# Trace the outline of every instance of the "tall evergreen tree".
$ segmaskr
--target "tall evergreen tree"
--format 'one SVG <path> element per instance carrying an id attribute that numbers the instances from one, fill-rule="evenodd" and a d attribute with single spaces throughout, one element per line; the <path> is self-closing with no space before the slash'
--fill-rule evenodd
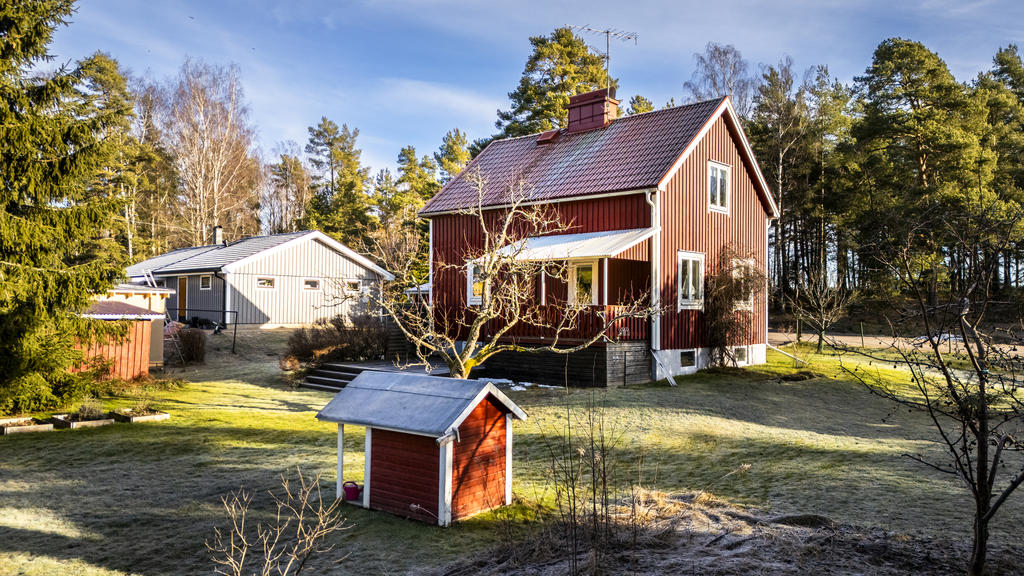
<path id="1" fill-rule="evenodd" d="M 446 133 L 443 139 L 440 149 L 433 155 L 440 173 L 440 183 L 443 185 L 459 174 L 471 158 L 466 135 L 457 128 Z"/>
<path id="2" fill-rule="evenodd" d="M 399 176 L 397 183 L 403 186 L 413 195 L 413 201 L 417 203 L 416 210 L 435 195 L 441 186 L 437 178 L 437 165 L 431 157 L 425 155 L 421 158 L 417 159 L 415 147 L 411 146 L 401 148 L 397 162 Z"/>
<path id="3" fill-rule="evenodd" d="M 608 77 L 602 56 L 592 52 L 582 38 L 574 34 L 570 27 L 557 28 L 550 36 L 539 36 L 529 38 L 533 51 L 526 64 L 518 87 L 508 94 L 512 107 L 506 111 L 499 111 L 496 125 L 501 131 L 500 137 L 519 136 L 567 126 L 568 104 L 571 96 L 602 88 L 609 84 L 617 88 L 618 81 Z"/>
<path id="4" fill-rule="evenodd" d="M 341 127 L 324 116 L 316 127 L 308 127 L 309 139 L 305 149 L 313 170 L 312 181 L 315 192 L 311 200 L 307 218 L 307 227 L 321 230 L 353 248 L 359 249 L 366 244 L 373 219 L 370 210 L 370 200 L 366 191 L 369 180 L 369 168 L 363 167 L 360 161 L 361 151 L 356 146 L 359 129 L 350 129 L 344 123 Z"/>
<path id="5" fill-rule="evenodd" d="M 125 128 L 131 111 L 110 90 L 120 84 L 110 60 L 99 53 L 50 74 L 40 74 L 38 66 L 50 60 L 47 48 L 57 27 L 66 24 L 74 9 L 72 0 L 39 0 L 0 4 L 0 238 L 0 412 L 33 410 L 68 401 L 86 390 L 89 377 L 66 372 L 83 356 L 73 347 L 77 339 L 87 339 L 100 328 L 77 314 L 86 307 L 92 294 L 104 291 L 123 273 L 123 250 L 108 236 L 122 204 L 105 186 L 94 186 L 99 171 L 114 161 L 120 139 L 111 137 Z"/>
<path id="6" fill-rule="evenodd" d="M 653 102 L 641 95 L 634 95 L 629 102 L 628 108 L 626 111 L 626 115 L 631 115 L 649 112 L 654 110 Z"/>

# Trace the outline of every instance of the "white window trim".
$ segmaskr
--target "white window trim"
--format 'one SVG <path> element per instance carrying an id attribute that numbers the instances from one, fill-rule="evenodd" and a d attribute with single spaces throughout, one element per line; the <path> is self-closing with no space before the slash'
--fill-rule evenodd
<path id="1" fill-rule="evenodd" d="M 699 351 L 694 348 L 690 349 L 683 349 L 679 351 L 680 357 L 680 368 L 683 370 L 694 370 L 698 369 L 699 357 Z M 693 364 L 689 366 L 683 366 L 682 363 L 682 357 L 681 359 L 683 353 L 693 353 Z"/>
<path id="2" fill-rule="evenodd" d="M 207 291 L 212 290 L 212 275 L 200 275 L 199 278 L 199 289 L 202 291 Z M 208 280 L 208 284 L 204 289 L 203 284 L 204 279 Z"/>
<path id="3" fill-rule="evenodd" d="M 312 277 L 304 277 L 302 281 L 302 288 L 304 292 L 320 292 L 322 289 L 322 281 L 320 278 Z M 314 281 L 317 283 L 316 288 L 310 288 L 306 286 L 306 281 Z"/>
<path id="4" fill-rule="evenodd" d="M 472 261 L 468 261 L 466 267 L 466 301 L 468 306 L 477 306 L 482 305 L 483 295 L 477 296 L 473 296 L 474 273 L 475 263 Z M 482 286 L 484 292 L 487 290 L 487 285 Z"/>
<path id="5" fill-rule="evenodd" d="M 256 288 L 260 290 L 276 290 L 277 283 L 276 282 L 278 277 L 270 275 L 258 275 L 255 280 L 256 284 Z M 269 287 L 265 286 L 260 286 L 260 280 L 267 279 L 271 280 L 273 285 Z"/>
<path id="6" fill-rule="evenodd" d="M 733 348 L 733 354 L 737 365 L 745 365 L 749 364 L 750 352 L 749 346 L 743 345 L 745 346 L 737 346 Z M 739 351 L 743 351 L 743 359 L 741 360 L 736 356 Z"/>
<path id="7" fill-rule="evenodd" d="M 361 279 L 344 279 L 343 282 L 343 289 L 346 294 L 359 294 L 363 292 L 363 285 Z M 350 288 L 349 284 L 354 282 L 358 284 L 358 288 L 354 290 Z"/>
<path id="8" fill-rule="evenodd" d="M 568 296 L 570 304 L 576 304 L 576 272 L 578 267 L 592 267 L 592 277 L 591 300 L 590 305 L 599 305 L 598 292 L 599 285 L 598 280 L 599 269 L 597 260 L 587 262 L 577 262 L 570 265 L 569 273 Z"/>
<path id="9" fill-rule="evenodd" d="M 741 259 L 735 259 L 732 261 L 733 271 L 733 276 L 736 277 L 742 268 L 746 267 L 754 270 L 756 266 L 756 260 L 752 258 L 745 258 Z M 755 293 L 753 290 L 750 295 L 749 299 L 740 301 L 736 303 L 736 310 L 752 311 L 755 298 Z"/>
<path id="10" fill-rule="evenodd" d="M 710 184 L 712 171 L 713 167 L 724 171 L 726 175 L 726 183 L 725 206 L 713 205 L 710 200 L 710 194 L 707 198 L 708 200 L 709 211 L 728 215 L 730 213 L 732 185 L 731 180 L 731 166 L 724 163 L 708 160 L 707 178 L 708 186 L 704 188 L 707 195 L 710 191 Z"/>
<path id="11" fill-rule="evenodd" d="M 704 306 L 703 282 L 703 278 L 706 272 L 705 263 L 705 254 L 699 252 L 677 251 L 677 311 L 688 310 L 703 310 Z M 692 260 L 698 260 L 700 263 L 700 279 L 698 285 L 700 293 L 698 299 L 684 299 L 683 295 L 682 274 L 682 267 L 684 259 L 688 262 Z"/>

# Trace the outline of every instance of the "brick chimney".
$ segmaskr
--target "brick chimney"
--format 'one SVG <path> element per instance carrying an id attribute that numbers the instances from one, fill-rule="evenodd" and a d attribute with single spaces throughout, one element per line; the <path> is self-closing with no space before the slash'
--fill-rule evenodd
<path id="1" fill-rule="evenodd" d="M 212 245 L 218 245 L 223 244 L 223 231 L 222 227 L 218 225 L 219 226 L 214 226 L 212 238 L 213 238 Z"/>
<path id="2" fill-rule="evenodd" d="M 607 88 L 573 96 L 569 100 L 569 114 L 568 133 L 576 133 L 605 127 L 618 117 L 618 107 L 619 101 L 615 99 L 615 88 Z"/>

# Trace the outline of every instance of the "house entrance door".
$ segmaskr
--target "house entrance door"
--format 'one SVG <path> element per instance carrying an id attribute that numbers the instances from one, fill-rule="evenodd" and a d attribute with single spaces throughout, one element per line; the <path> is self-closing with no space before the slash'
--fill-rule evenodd
<path id="1" fill-rule="evenodd" d="M 182 322 L 187 322 L 187 284 L 188 278 L 183 276 L 178 278 L 178 289 L 177 293 L 178 313 L 178 320 Z"/>

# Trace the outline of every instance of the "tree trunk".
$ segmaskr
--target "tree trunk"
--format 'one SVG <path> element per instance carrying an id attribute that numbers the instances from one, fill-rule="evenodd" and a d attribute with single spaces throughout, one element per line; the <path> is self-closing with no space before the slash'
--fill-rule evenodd
<path id="1" fill-rule="evenodd" d="M 970 564 L 968 570 L 968 576 L 984 576 L 986 568 L 987 558 L 988 521 L 983 519 L 981 510 L 977 510 L 975 519 L 973 535 L 974 539 Z"/>

